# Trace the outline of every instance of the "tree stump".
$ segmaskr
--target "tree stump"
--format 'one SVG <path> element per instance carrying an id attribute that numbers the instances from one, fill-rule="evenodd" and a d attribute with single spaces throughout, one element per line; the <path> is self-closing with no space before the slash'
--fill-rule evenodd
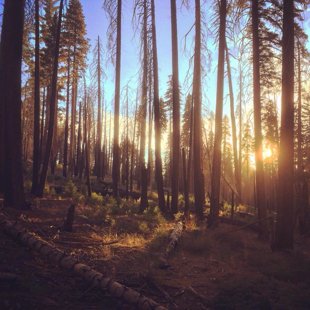
<path id="1" fill-rule="evenodd" d="M 72 204 L 68 209 L 67 214 L 67 215 L 64 222 L 63 231 L 67 232 L 71 232 L 73 231 L 73 227 L 75 212 L 75 205 Z"/>

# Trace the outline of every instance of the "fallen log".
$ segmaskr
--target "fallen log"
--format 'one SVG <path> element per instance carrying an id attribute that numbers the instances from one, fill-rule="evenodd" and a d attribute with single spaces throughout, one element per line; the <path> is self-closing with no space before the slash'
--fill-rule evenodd
<path id="1" fill-rule="evenodd" d="M 174 250 L 179 241 L 185 227 L 183 222 L 179 221 L 176 225 L 170 236 L 170 240 L 168 245 L 165 251 L 160 258 L 160 263 L 159 267 L 163 269 L 167 268 L 170 266 L 168 262 L 168 258 L 173 250 Z"/>
<path id="2" fill-rule="evenodd" d="M 136 309 L 147 310 L 165 310 L 166 308 L 160 305 L 151 299 L 144 296 L 140 293 L 132 289 L 121 284 L 97 271 L 82 263 L 81 263 L 71 255 L 66 254 L 49 243 L 48 242 L 29 232 L 16 221 L 12 221 L 8 217 L 1 213 L 0 214 L 0 228 L 7 234 L 20 242 L 24 245 L 38 252 L 46 258 L 49 262 L 56 264 L 62 268 L 71 271 L 82 278 L 93 287 L 96 287 L 116 298 L 120 299 L 129 304 L 134 306 Z"/>

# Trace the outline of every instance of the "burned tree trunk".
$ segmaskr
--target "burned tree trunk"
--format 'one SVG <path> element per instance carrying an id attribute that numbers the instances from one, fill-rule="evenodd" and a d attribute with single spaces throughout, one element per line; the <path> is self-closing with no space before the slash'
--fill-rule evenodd
<path id="1" fill-rule="evenodd" d="M 172 193 L 171 210 L 173 213 L 177 213 L 178 209 L 179 180 L 180 158 L 180 100 L 179 87 L 178 52 L 178 46 L 177 23 L 176 0 L 171 0 L 171 18 L 172 40 L 172 53 L 173 73 L 172 77 L 173 89 L 173 136 L 172 159 L 171 188 Z"/>
<path id="2" fill-rule="evenodd" d="M 115 95 L 114 118 L 114 130 L 113 153 L 113 162 L 112 173 L 113 189 L 113 193 L 114 197 L 118 197 L 118 186 L 120 175 L 120 160 L 119 137 L 119 120 L 120 98 L 120 82 L 121 60 L 121 23 L 122 1 L 118 0 L 117 9 L 117 28 L 116 51 L 116 70 L 115 91 Z"/>
<path id="3" fill-rule="evenodd" d="M 194 60 L 193 95 L 193 148 L 194 184 L 195 206 L 197 219 L 201 220 L 203 216 L 204 196 L 203 176 L 201 154 L 202 137 L 201 114 L 201 15 L 200 0 L 195 0 L 195 49 Z"/>
<path id="4" fill-rule="evenodd" d="M 4 191 L 4 205 L 12 207 L 22 209 L 26 207 L 24 195 L 22 159 L 22 140 L 21 117 L 21 75 L 24 15 L 24 0 L 15 0 L 17 1 L 6 0 L 4 4 L 3 19 L 0 50 L 0 144 L 0 179 L 0 191 Z"/>
<path id="5" fill-rule="evenodd" d="M 151 0 L 151 6 L 152 28 L 152 39 L 153 61 L 153 73 L 154 95 L 154 109 L 155 131 L 155 173 L 157 186 L 159 207 L 163 213 L 167 212 L 165 205 L 165 198 L 163 184 L 162 164 L 161 151 L 161 136 L 160 113 L 159 86 L 158 77 L 158 70 L 157 47 L 156 33 L 155 16 L 155 7 L 154 0 Z"/>
<path id="6" fill-rule="evenodd" d="M 274 247 L 279 250 L 288 249 L 292 249 L 294 245 L 294 157 L 294 15 L 295 9 L 294 4 L 294 0 L 284 0 L 283 5 L 283 33 L 282 48 L 283 52 L 282 65 L 282 98 L 281 121 L 280 149 L 279 152 L 279 171 L 278 194 L 277 219 L 275 235 L 275 242 Z"/>
<path id="7" fill-rule="evenodd" d="M 70 205 L 70 207 L 68 209 L 66 217 L 64 222 L 63 231 L 67 232 L 71 232 L 73 231 L 73 227 L 75 212 L 75 205 Z"/>
<path id="8" fill-rule="evenodd" d="M 231 70 L 229 54 L 229 51 L 227 47 L 227 43 L 225 43 L 226 60 L 227 66 L 227 71 L 229 84 L 230 106 L 231 121 L 232 127 L 232 136 L 233 148 L 234 168 L 235 182 L 239 196 L 240 198 L 241 188 L 241 179 L 239 165 L 239 160 L 238 156 L 237 143 L 237 136 L 236 123 L 234 105 L 234 99 L 233 86 Z"/>
<path id="9" fill-rule="evenodd" d="M 52 85 L 50 101 L 50 113 L 49 122 L 48 133 L 45 152 L 42 170 L 37 194 L 39 197 L 43 197 L 44 188 L 47 175 L 48 167 L 51 151 L 53 140 L 54 133 L 55 115 L 56 111 L 57 89 L 58 71 L 59 53 L 60 37 L 62 20 L 63 10 L 63 0 L 61 0 L 60 3 L 58 20 L 57 29 L 55 49 L 52 78 Z"/>
<path id="10" fill-rule="evenodd" d="M 147 172 L 145 160 L 146 130 L 147 103 L 147 82 L 148 64 L 148 60 L 147 23 L 148 13 L 147 2 L 148 1 L 144 0 L 143 5 L 143 65 L 142 88 L 142 94 L 141 103 L 142 107 L 141 120 L 141 125 L 140 150 L 139 160 L 140 170 L 141 194 L 140 208 L 140 212 L 142 212 L 146 209 L 148 205 L 147 194 Z"/>
<path id="11" fill-rule="evenodd" d="M 69 126 L 69 110 L 70 90 L 70 57 L 68 54 L 67 65 L 67 93 L 66 104 L 65 123 L 64 142 L 64 149 L 63 168 L 63 176 L 66 177 L 67 177 L 68 165 L 68 146 Z"/>
<path id="12" fill-rule="evenodd" d="M 259 5 L 258 0 L 252 0 L 252 29 L 253 51 L 253 89 L 254 111 L 254 122 L 255 144 L 256 177 L 255 179 L 256 187 L 256 196 L 255 198 L 258 211 L 258 217 L 260 221 L 260 237 L 264 239 L 267 237 L 268 232 L 266 222 L 267 211 L 265 197 L 265 186 L 264 177 L 263 156 L 262 134 L 261 117 L 261 105 L 260 70 L 260 53 L 259 48 L 260 44 L 259 33 Z"/>
<path id="13" fill-rule="evenodd" d="M 40 160 L 40 32 L 39 28 L 40 28 L 39 4 L 39 0 L 35 0 L 35 57 L 34 88 L 34 120 L 33 143 L 33 164 L 32 187 L 31 191 L 34 195 L 37 190 L 39 180 Z"/>

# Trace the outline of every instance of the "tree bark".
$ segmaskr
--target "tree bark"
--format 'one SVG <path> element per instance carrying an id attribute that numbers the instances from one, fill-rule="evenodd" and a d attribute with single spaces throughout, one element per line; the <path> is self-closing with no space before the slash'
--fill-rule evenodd
<path id="1" fill-rule="evenodd" d="M 73 203 L 68 209 L 66 217 L 64 223 L 63 227 L 63 231 L 68 232 L 72 232 L 73 230 L 73 226 L 75 214 L 75 206 Z"/>
<path id="2" fill-rule="evenodd" d="M 134 124 L 133 135 L 132 140 L 131 151 L 131 155 L 130 172 L 130 191 L 132 194 L 133 188 L 133 176 L 134 168 L 135 150 L 135 143 L 136 129 L 137 115 L 138 99 L 137 97 L 135 109 Z"/>
<path id="3" fill-rule="evenodd" d="M 283 28 L 282 51 L 282 82 L 281 127 L 279 158 L 279 165 L 278 176 L 279 174 L 278 191 L 277 220 L 276 226 L 274 247 L 279 250 L 292 249 L 294 245 L 294 224 L 295 220 L 294 211 L 294 12 L 295 14 L 294 0 L 283 0 Z"/>
<path id="4" fill-rule="evenodd" d="M 127 84 L 126 95 L 126 145 L 125 143 L 126 149 L 125 170 L 125 174 L 126 192 L 126 199 L 128 199 L 129 195 L 129 161 L 130 163 L 129 154 L 129 109 L 128 86 Z"/>
<path id="5" fill-rule="evenodd" d="M 86 181 L 87 187 L 88 197 L 91 197 L 92 192 L 90 180 L 90 161 L 89 142 L 89 135 L 90 127 L 89 125 L 90 123 L 88 115 L 89 111 L 88 110 L 88 100 L 86 92 L 86 84 L 84 79 L 85 88 L 84 117 L 84 139 L 85 159 L 85 171 Z"/>
<path id="6" fill-rule="evenodd" d="M 40 158 L 40 31 L 39 0 L 35 0 L 35 58 L 34 87 L 34 121 L 33 144 L 33 167 L 32 184 L 32 188 L 31 190 L 32 194 L 35 194 L 37 190 L 39 180 Z"/>
<path id="7" fill-rule="evenodd" d="M 73 77 L 72 91 L 71 100 L 71 125 L 70 132 L 71 130 L 70 137 L 70 144 L 69 165 L 69 172 L 71 178 L 74 175 L 75 159 L 75 147 L 76 141 L 75 143 L 76 137 L 76 108 L 77 88 L 77 78 Z M 75 58 L 74 56 L 73 65 L 73 74 L 75 70 Z"/>
<path id="8" fill-rule="evenodd" d="M 51 175 L 55 175 L 56 165 L 58 149 L 58 99 L 57 97 L 55 104 L 54 126 L 53 139 L 51 152 L 50 161 L 50 171 Z M 57 92 L 58 94 L 58 89 Z"/>
<path id="9" fill-rule="evenodd" d="M 122 1 L 118 0 L 117 9 L 117 36 L 116 41 L 117 39 L 116 46 L 116 70 L 115 91 L 115 95 L 114 118 L 114 130 L 113 153 L 113 164 L 112 171 L 113 189 L 113 193 L 114 197 L 118 197 L 118 186 L 120 175 L 120 161 L 119 138 L 119 120 L 120 98 L 120 82 L 121 60 L 121 29 L 122 29 L 121 25 Z"/>
<path id="10" fill-rule="evenodd" d="M 240 198 L 241 188 L 241 180 L 239 166 L 239 162 L 240 158 L 238 158 L 237 139 L 236 121 L 235 117 L 234 100 L 233 86 L 231 70 L 230 63 L 229 55 L 229 51 L 227 47 L 227 43 L 225 43 L 226 60 L 227 66 L 227 71 L 229 84 L 230 104 L 230 112 L 231 116 L 232 132 L 233 152 L 234 162 L 234 172 L 236 185 L 239 196 Z"/>
<path id="11" fill-rule="evenodd" d="M 193 148 L 194 170 L 194 188 L 195 202 L 196 216 L 199 221 L 203 219 L 204 195 L 204 188 L 201 152 L 202 139 L 201 114 L 201 15 L 200 0 L 195 0 L 195 43 L 194 66 L 193 96 L 194 111 L 193 109 L 193 121 L 194 125 L 193 129 Z"/>
<path id="12" fill-rule="evenodd" d="M 255 143 L 256 179 L 256 205 L 258 212 L 258 216 L 260 228 L 260 238 L 264 239 L 268 236 L 267 221 L 266 222 L 267 213 L 265 197 L 265 185 L 264 178 L 263 155 L 262 135 L 261 114 L 261 106 L 260 73 L 260 52 L 259 48 L 260 44 L 259 33 L 259 4 L 258 0 L 252 0 L 252 29 L 253 51 L 253 89 L 254 111 L 254 123 Z"/>
<path id="13" fill-rule="evenodd" d="M 40 138 L 40 158 L 42 158 L 43 151 L 44 139 L 44 126 L 45 121 L 44 117 L 46 108 L 46 87 L 44 87 L 43 90 L 42 106 L 41 117 Z"/>
<path id="14" fill-rule="evenodd" d="M 139 158 L 140 170 L 141 192 L 140 208 L 140 212 L 142 212 L 146 209 L 148 205 L 147 194 L 147 172 L 145 160 L 146 130 L 147 105 L 147 88 L 148 60 L 147 24 L 148 12 L 147 6 L 147 2 L 148 1 L 144 0 L 143 5 L 143 65 L 142 88 L 142 95 L 141 102 L 142 106 L 141 117 L 141 124 L 140 151 Z"/>
<path id="15" fill-rule="evenodd" d="M 49 125 L 46 146 L 43 164 L 37 195 L 41 198 L 43 195 L 48 168 L 49 161 L 50 157 L 53 140 L 55 119 L 56 110 L 57 90 L 58 69 L 60 37 L 62 20 L 63 10 L 63 0 L 60 1 L 57 29 L 54 60 L 53 66 L 52 81 L 51 87 L 50 106 L 50 110 Z"/>
<path id="16" fill-rule="evenodd" d="M 222 133 L 223 111 L 223 100 L 224 78 L 225 51 L 226 43 L 226 26 L 227 4 L 226 0 L 221 0 L 220 5 L 220 18 L 219 41 L 218 66 L 216 107 L 215 124 L 214 151 L 213 156 L 213 160 L 211 182 L 211 207 L 209 221 L 209 226 L 217 226 L 218 222 L 219 211 L 220 205 L 220 189 L 221 185 L 222 165 Z"/>
<path id="17" fill-rule="evenodd" d="M 189 193 L 188 180 L 188 176 L 186 167 L 186 155 L 184 147 L 182 150 L 183 169 L 183 174 L 184 192 L 184 212 L 185 218 L 189 218 Z"/>
<path id="18" fill-rule="evenodd" d="M 162 164 L 161 151 L 161 136 L 160 113 L 159 86 L 158 77 L 158 69 L 157 46 L 156 34 L 155 15 L 155 7 L 154 0 L 151 0 L 151 6 L 152 28 L 152 40 L 153 62 L 153 70 L 154 104 L 154 110 L 155 132 L 155 173 L 157 186 L 159 207 L 162 213 L 167 212 L 165 205 L 165 198 L 163 184 Z"/>
<path id="19" fill-rule="evenodd" d="M 298 80 L 298 97 L 297 118 L 297 141 L 298 145 L 297 150 L 297 159 L 298 173 L 300 177 L 303 172 L 303 164 L 302 143 L 302 91 L 301 70 L 301 49 L 299 39 L 297 42 L 297 60 Z"/>
<path id="20" fill-rule="evenodd" d="M 149 116 L 148 119 L 148 127 L 149 125 L 148 132 L 148 163 L 147 165 L 148 183 L 150 191 L 152 191 L 153 183 L 153 155 L 152 146 L 153 126 L 153 104 L 152 95 L 153 91 L 152 82 L 152 74 L 151 65 L 149 65 L 148 76 L 148 83 L 149 89 L 148 91 L 149 95 L 148 102 L 149 100 L 148 109 Z"/>
<path id="21" fill-rule="evenodd" d="M 82 104 L 83 103 L 79 102 L 79 112 L 78 127 L 77 144 L 77 157 L 75 171 L 75 176 L 78 176 L 81 164 L 81 152 L 82 134 Z"/>
<path id="22" fill-rule="evenodd" d="M 68 164 L 68 146 L 69 126 L 69 112 L 70 92 L 70 64 L 71 64 L 70 60 L 70 56 L 68 54 L 67 63 L 67 93 L 66 104 L 65 123 L 64 142 L 64 150 L 63 169 L 63 175 L 66 179 L 67 176 Z"/>
<path id="23" fill-rule="evenodd" d="M 243 112 L 242 108 L 243 82 L 243 77 L 242 72 L 241 65 L 240 63 L 239 90 L 239 167 L 240 187 L 240 191 L 239 196 L 240 194 L 240 200 L 242 200 L 242 132 Z M 243 49 L 243 44 L 242 47 Z"/>
<path id="24" fill-rule="evenodd" d="M 22 155 L 21 106 L 21 76 L 24 16 L 24 0 L 15 0 L 17 1 L 6 0 L 4 4 L 3 19 L 0 50 L 0 115 L 0 143 L 1 147 L 0 156 L 0 171 L 1 183 L 0 190 L 4 190 L 4 205 L 7 206 L 21 209 L 26 208 L 24 195 L 23 178 Z"/>
<path id="25" fill-rule="evenodd" d="M 176 0 L 171 0 L 171 19 L 172 41 L 172 53 L 173 73 L 172 77 L 173 91 L 173 135 L 172 158 L 171 188 L 172 195 L 171 208 L 172 213 L 177 213 L 178 209 L 179 182 L 180 156 L 180 100 L 179 87 L 178 52 L 178 44 L 177 23 Z"/>
<path id="26" fill-rule="evenodd" d="M 97 126 L 97 133 L 96 154 L 96 165 L 95 163 L 96 170 L 96 174 L 98 179 L 101 179 L 102 175 L 102 152 L 101 148 L 102 142 L 102 117 L 101 90 L 101 66 L 100 57 L 101 53 L 100 46 L 100 38 L 98 35 L 97 51 L 98 55 L 97 62 L 97 77 L 98 91 L 97 95 L 98 99 L 98 105 Z"/>

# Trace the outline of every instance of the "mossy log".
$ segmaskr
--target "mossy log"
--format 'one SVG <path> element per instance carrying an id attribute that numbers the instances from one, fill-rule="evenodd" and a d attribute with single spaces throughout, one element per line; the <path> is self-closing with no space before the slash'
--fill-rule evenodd
<path id="1" fill-rule="evenodd" d="M 115 281 L 99 272 L 80 262 L 72 256 L 66 254 L 49 243 L 48 242 L 29 232 L 19 223 L 11 220 L 6 216 L 0 212 L 0 228 L 7 234 L 20 242 L 24 245 L 38 252 L 45 257 L 50 262 L 56 264 L 62 268 L 71 271 L 82 278 L 93 287 L 96 287 L 116 298 L 120 299 L 125 302 L 133 306 L 137 309 L 148 310 L 162 310 L 167 309 L 151 299 L 144 296 L 140 293 Z"/>

